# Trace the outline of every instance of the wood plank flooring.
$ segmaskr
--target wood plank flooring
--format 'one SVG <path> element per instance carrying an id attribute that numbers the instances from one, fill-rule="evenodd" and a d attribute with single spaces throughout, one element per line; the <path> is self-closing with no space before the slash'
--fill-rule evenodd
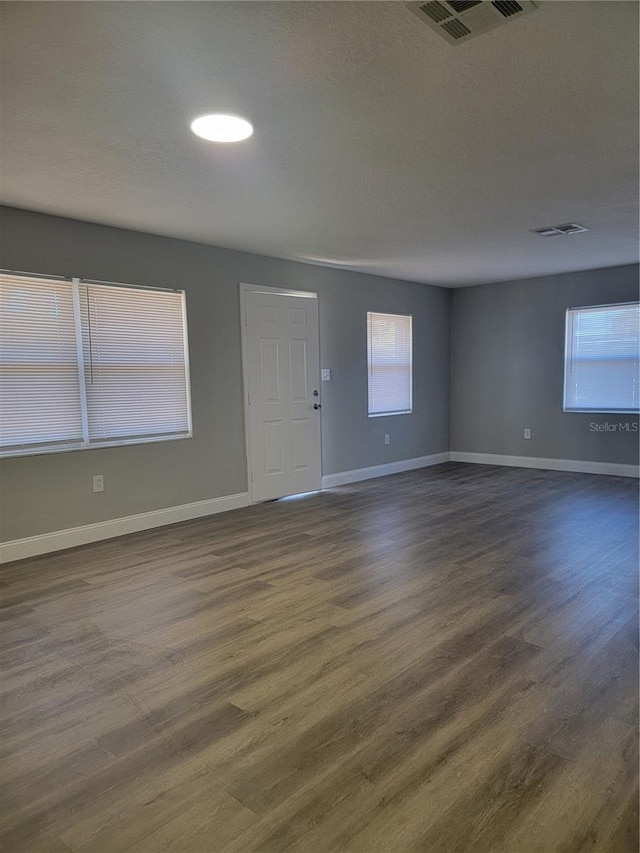
<path id="1" fill-rule="evenodd" d="M 326 853 L 427 851 L 431 853 L 635 853 L 638 849 L 638 573 L 637 482 L 631 479 L 455 464 L 447 464 L 121 538 L 1 567 L 2 629 L 0 847 L 6 853 L 279 853 L 286 851 Z"/>

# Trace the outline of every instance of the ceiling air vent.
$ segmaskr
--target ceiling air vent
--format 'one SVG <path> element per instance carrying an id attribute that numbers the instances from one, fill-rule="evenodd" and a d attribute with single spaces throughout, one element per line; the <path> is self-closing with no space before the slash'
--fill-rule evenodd
<path id="1" fill-rule="evenodd" d="M 470 34 L 471 32 L 466 25 L 457 19 L 445 22 L 442 26 L 442 29 L 446 31 L 453 38 L 457 40 Z"/>
<path id="2" fill-rule="evenodd" d="M 562 235 L 561 231 L 554 227 L 546 227 L 544 228 L 534 229 L 532 233 L 534 233 L 542 237 L 553 237 Z"/>
<path id="3" fill-rule="evenodd" d="M 492 5 L 499 13 L 505 17 L 509 17 L 522 11 L 522 6 L 514 0 L 493 0 Z"/>
<path id="4" fill-rule="evenodd" d="M 438 0 L 431 0 L 433 1 L 424 4 L 420 7 L 422 12 L 436 22 L 440 22 L 452 17 L 452 12 L 444 7 Z"/>
<path id="5" fill-rule="evenodd" d="M 563 225 L 544 227 L 545 228 L 534 229 L 532 233 L 545 237 L 565 236 L 589 231 L 588 227 L 575 223 L 568 223 Z"/>
<path id="6" fill-rule="evenodd" d="M 508 22 L 513 21 L 535 10 L 536 6 L 532 0 L 429 0 L 429 2 L 409 2 L 406 7 L 443 38 L 451 44 L 459 44 Z"/>
<path id="7" fill-rule="evenodd" d="M 568 235 L 580 233 L 590 230 L 586 227 L 577 223 L 568 223 L 566 224 L 556 226 L 557 230 L 563 234 Z"/>
<path id="8" fill-rule="evenodd" d="M 482 0 L 448 0 L 448 4 L 455 12 L 459 14 L 473 7 L 481 4 Z"/>

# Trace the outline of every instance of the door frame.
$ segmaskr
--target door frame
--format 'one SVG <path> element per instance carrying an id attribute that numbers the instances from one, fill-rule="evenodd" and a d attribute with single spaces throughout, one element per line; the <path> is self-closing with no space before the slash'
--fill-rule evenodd
<path id="1" fill-rule="evenodd" d="M 318 300 L 318 293 L 314 291 L 301 291 L 283 288 L 239 282 L 242 361 L 243 398 L 246 463 L 247 467 L 247 489 L 249 497 L 249 504 L 254 504 L 253 491 L 253 485 L 251 477 L 252 465 L 251 452 L 249 403 L 247 323 L 246 304 L 248 292 L 262 292 L 275 295 L 298 297 Z M 320 458 L 322 475 L 322 444 L 320 440 Z M 320 351 L 320 339 L 318 326 L 318 348 Z M 320 432 L 322 429 L 322 423 L 320 418 Z"/>

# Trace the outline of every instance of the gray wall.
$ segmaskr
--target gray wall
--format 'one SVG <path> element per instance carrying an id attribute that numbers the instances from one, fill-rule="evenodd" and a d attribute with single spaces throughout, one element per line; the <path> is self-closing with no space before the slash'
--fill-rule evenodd
<path id="1" fill-rule="evenodd" d="M 451 449 L 455 451 L 638 464 L 638 432 L 592 432 L 590 423 L 638 423 L 638 417 L 630 416 L 563 412 L 563 372 L 565 312 L 566 308 L 638 300 L 638 265 L 618 267 L 460 289 L 453 292 L 451 362 L 452 383 L 451 406 Z M 522 435 L 525 427 L 531 427 L 533 437 L 526 441 Z"/>
<path id="2" fill-rule="evenodd" d="M 322 384 L 323 473 L 330 474 L 449 450 L 449 348 L 450 290 L 318 267 L 1 207 L 2 267 L 16 270 L 186 289 L 192 381 L 193 439 L 179 441 L 0 460 L 0 502 L 1 538 L 5 541 L 247 490 L 241 368 L 239 282 L 315 291 L 319 293 L 321 365 L 332 369 L 332 382 Z M 367 419 L 366 310 L 414 314 L 414 414 Z M 105 475 L 105 493 L 93 495 L 90 478 L 97 472 Z M 391 433 L 391 446 L 384 447 L 383 433 Z"/>

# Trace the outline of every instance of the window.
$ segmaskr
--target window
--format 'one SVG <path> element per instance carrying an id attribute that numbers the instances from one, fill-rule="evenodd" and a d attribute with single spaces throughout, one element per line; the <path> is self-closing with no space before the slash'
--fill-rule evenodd
<path id="1" fill-rule="evenodd" d="M 412 317 L 408 315 L 399 315 L 368 312 L 368 415 L 373 416 L 407 413 L 412 412 Z"/>
<path id="2" fill-rule="evenodd" d="M 0 274 L 0 457 L 181 438 L 191 435 L 185 300 L 183 292 L 111 285 L 82 281 Z"/>
<path id="3" fill-rule="evenodd" d="M 568 309 L 566 319 L 564 411 L 622 413 L 638 413 L 640 400 L 639 363 L 639 345 L 640 303 L 630 303 Z"/>

